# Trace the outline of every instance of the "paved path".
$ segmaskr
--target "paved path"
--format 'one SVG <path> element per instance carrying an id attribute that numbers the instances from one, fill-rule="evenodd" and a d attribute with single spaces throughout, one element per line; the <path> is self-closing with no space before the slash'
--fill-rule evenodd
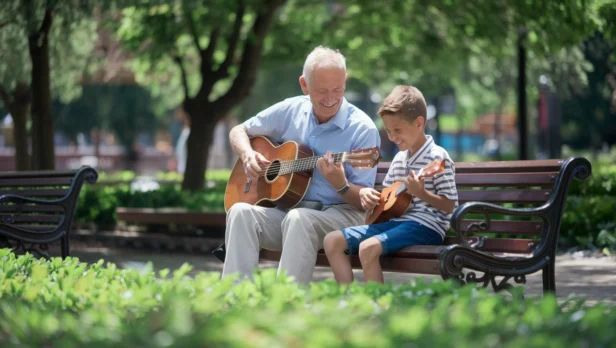
<path id="1" fill-rule="evenodd" d="M 564 254 L 557 257 L 556 262 L 556 277 L 557 295 L 558 299 L 564 299 L 571 295 L 579 295 L 587 298 L 588 303 L 603 301 L 616 303 L 616 257 L 578 257 L 574 254 Z M 82 261 L 91 263 L 102 259 L 113 263 L 122 268 L 143 268 L 148 261 L 152 261 L 155 270 L 168 268 L 172 270 L 178 268 L 186 261 L 195 267 L 193 273 L 201 271 L 222 271 L 222 263 L 210 254 L 205 255 L 174 253 L 159 253 L 151 251 L 140 251 L 132 249 L 120 249 L 114 248 L 81 246 L 75 245 L 70 253 Z M 542 282 L 541 273 L 539 272 L 527 277 L 526 294 L 532 296 L 542 294 Z M 419 275 L 386 272 L 384 280 L 403 283 L 409 281 Z M 321 280 L 334 277 L 329 268 L 323 267 L 317 267 L 312 280 Z M 264 262 L 261 267 L 275 267 L 277 263 L 271 262 Z M 362 280 L 361 271 L 356 270 L 355 275 L 357 280 Z M 441 277 L 433 276 L 422 276 L 428 279 L 437 280 Z"/>

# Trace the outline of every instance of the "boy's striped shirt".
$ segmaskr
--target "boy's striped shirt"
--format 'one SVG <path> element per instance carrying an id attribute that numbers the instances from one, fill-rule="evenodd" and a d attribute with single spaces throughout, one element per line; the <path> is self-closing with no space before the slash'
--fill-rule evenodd
<path id="1" fill-rule="evenodd" d="M 458 207 L 458 196 L 455 181 L 455 168 L 454 164 L 446 150 L 434 143 L 433 139 L 430 135 L 426 135 L 427 139 L 426 143 L 414 154 L 409 154 L 409 150 L 399 152 L 395 157 L 383 182 L 383 186 L 388 187 L 398 181 L 403 181 L 409 174 L 412 169 L 416 173 L 435 159 L 445 159 L 445 170 L 434 177 L 424 179 L 425 189 L 438 195 L 442 195 L 455 202 L 455 206 Z M 444 237 L 449 227 L 449 223 L 452 213 L 448 214 L 440 210 L 435 208 L 414 196 L 413 201 L 406 213 L 402 216 L 391 220 L 412 220 L 430 228 L 439 233 Z"/>

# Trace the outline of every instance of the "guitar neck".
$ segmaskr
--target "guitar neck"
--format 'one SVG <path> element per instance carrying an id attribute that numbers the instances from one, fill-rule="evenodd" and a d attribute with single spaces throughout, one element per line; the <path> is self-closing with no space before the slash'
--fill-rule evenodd
<path id="1" fill-rule="evenodd" d="M 281 165 L 279 174 L 282 175 L 314 169 L 318 160 L 324 156 L 315 156 L 311 157 L 307 157 L 295 160 L 285 161 L 280 161 Z M 346 152 L 339 153 L 333 153 L 334 164 L 340 163 L 344 161 Z"/>

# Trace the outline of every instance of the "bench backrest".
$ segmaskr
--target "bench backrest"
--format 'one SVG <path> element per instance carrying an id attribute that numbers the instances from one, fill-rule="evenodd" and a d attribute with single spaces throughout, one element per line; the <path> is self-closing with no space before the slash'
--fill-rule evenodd
<path id="1" fill-rule="evenodd" d="M 28 239 L 36 240 L 45 239 L 45 234 L 54 235 L 57 230 L 68 227 L 72 218 L 80 190 L 84 180 L 94 184 L 98 178 L 95 170 L 89 167 L 85 167 L 78 170 L 68 171 L 39 171 L 17 172 L 0 172 L 0 230 L 5 234 L 13 235 Z M 46 203 L 37 203 L 36 199 Z M 18 198 L 24 196 L 25 200 Z"/>
<path id="2" fill-rule="evenodd" d="M 459 199 L 459 204 L 472 201 L 480 201 L 502 205 L 521 207 L 537 206 L 545 203 L 548 199 L 561 169 L 562 160 L 532 160 L 527 161 L 477 162 L 460 162 L 455 164 L 456 174 L 455 178 Z M 532 239 L 539 239 L 543 228 L 543 221 L 505 220 L 501 217 L 496 216 L 491 222 L 489 231 L 478 228 L 480 223 L 484 219 L 483 215 L 477 216 L 469 215 L 462 224 L 462 228 L 466 230 L 470 227 L 480 231 L 474 235 L 484 235 L 504 234 L 508 237 L 517 236 Z M 377 189 L 381 185 L 391 163 L 385 162 L 379 164 L 376 177 Z M 528 246 L 523 243 L 521 252 L 528 250 Z M 512 248 L 509 244 L 507 249 Z"/>

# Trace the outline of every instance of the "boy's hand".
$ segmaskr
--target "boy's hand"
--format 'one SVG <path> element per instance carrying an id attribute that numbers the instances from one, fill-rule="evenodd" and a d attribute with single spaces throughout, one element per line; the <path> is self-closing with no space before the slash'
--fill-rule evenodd
<path id="1" fill-rule="evenodd" d="M 359 193 L 361 205 L 364 210 L 369 210 L 373 208 L 379 204 L 380 200 L 380 192 L 377 191 L 371 188 L 368 187 L 360 189 Z"/>
<path id="2" fill-rule="evenodd" d="M 425 191 L 424 184 L 424 178 L 419 179 L 417 175 L 416 175 L 414 171 L 411 171 L 408 177 L 406 177 L 404 181 L 404 185 L 406 186 L 407 190 L 408 193 L 415 196 L 419 196 Z"/>
<path id="3" fill-rule="evenodd" d="M 329 150 L 324 156 L 318 159 L 317 164 L 317 168 L 323 176 L 332 186 L 336 190 L 340 189 L 345 185 L 346 181 L 344 170 L 342 163 L 334 164 L 334 159 L 332 154 Z"/>

